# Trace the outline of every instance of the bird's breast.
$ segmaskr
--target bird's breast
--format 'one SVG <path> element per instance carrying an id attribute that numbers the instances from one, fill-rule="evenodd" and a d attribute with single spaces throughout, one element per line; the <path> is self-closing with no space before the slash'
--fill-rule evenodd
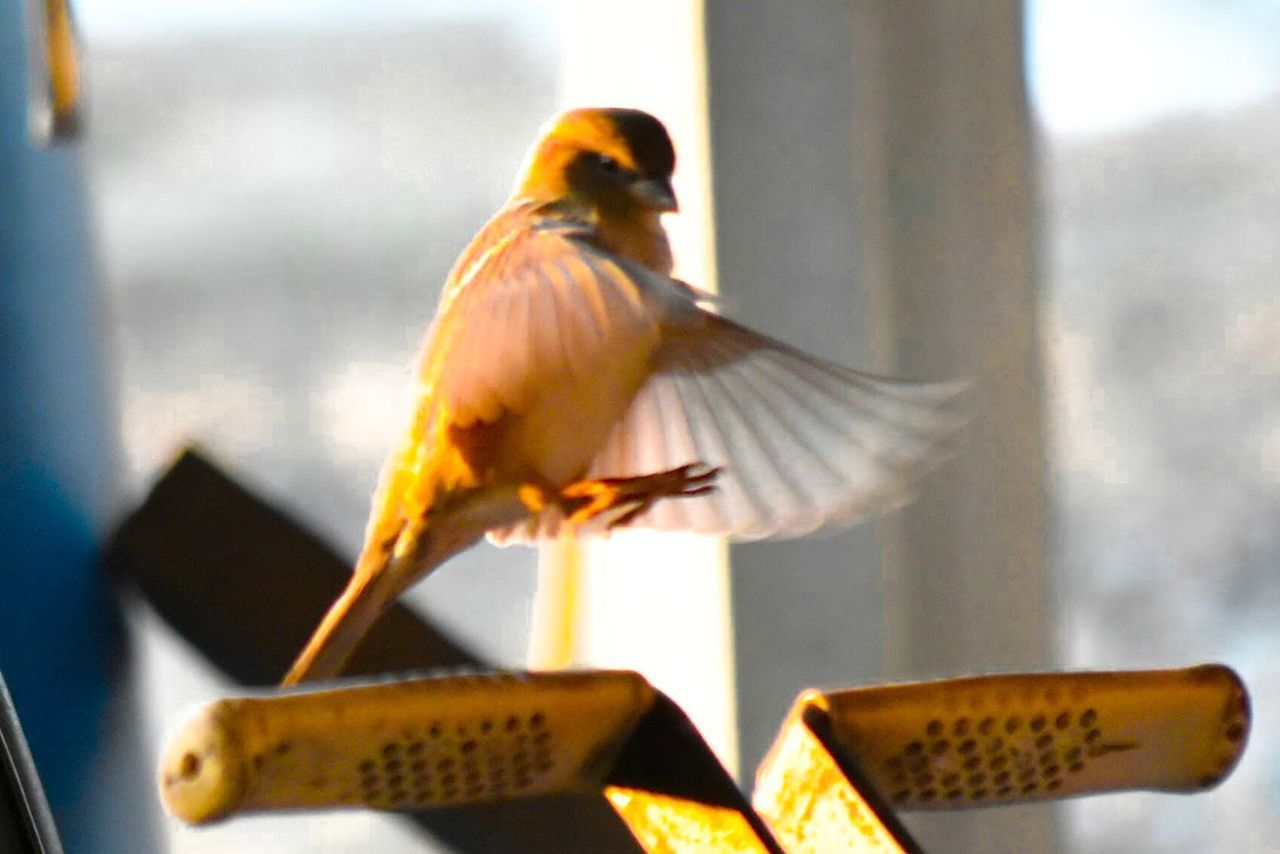
<path id="1" fill-rule="evenodd" d="M 648 213 L 629 217 L 603 217 L 596 225 L 597 243 L 607 251 L 639 263 L 648 269 L 663 276 L 670 275 L 673 268 L 673 256 L 667 236 L 657 213 Z"/>
<path id="2" fill-rule="evenodd" d="M 581 477 L 626 411 L 649 372 L 650 348 L 633 344 L 630 348 L 611 353 L 592 364 L 579 365 L 577 370 L 548 380 L 526 411 L 512 418 L 503 442 L 505 459 L 500 461 L 499 468 L 523 471 L 552 486 L 565 486 Z"/>

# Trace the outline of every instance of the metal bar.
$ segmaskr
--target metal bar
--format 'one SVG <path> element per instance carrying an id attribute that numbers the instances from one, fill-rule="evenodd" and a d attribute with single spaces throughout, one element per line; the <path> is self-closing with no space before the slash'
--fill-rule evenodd
<path id="1" fill-rule="evenodd" d="M 146 600 L 184 639 L 236 681 L 261 686 L 275 685 L 319 618 L 349 577 L 350 564 L 314 535 L 231 479 L 195 450 L 187 450 L 159 480 L 141 507 L 125 520 L 106 550 L 106 561 L 117 577 L 138 589 Z M 532 854 L 570 850 L 637 851 L 626 827 L 598 795 L 569 794 L 482 804 L 415 814 L 413 819 L 432 835 L 462 853 L 518 850 Z M 384 615 L 350 663 L 354 675 L 484 664 L 472 653 L 400 604 Z"/>
<path id="2" fill-rule="evenodd" d="M 687 717 L 671 700 L 653 690 L 637 673 L 584 670 L 576 673 L 496 674 L 402 679 L 371 684 L 336 683 L 311 689 L 219 699 L 198 710 L 171 738 L 161 763 L 161 795 L 171 814 L 191 823 L 208 823 L 251 812 L 362 807 L 396 811 L 425 810 L 422 817 L 462 807 L 541 799 L 554 794 L 603 795 L 644 850 L 656 852 L 707 852 L 728 850 L 777 854 L 783 852 Z M 582 844 L 566 826 L 565 849 Z"/>

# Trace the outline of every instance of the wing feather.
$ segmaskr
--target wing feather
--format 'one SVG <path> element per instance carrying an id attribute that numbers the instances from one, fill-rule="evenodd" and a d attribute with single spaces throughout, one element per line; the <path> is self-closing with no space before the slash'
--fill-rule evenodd
<path id="1" fill-rule="evenodd" d="M 656 368 L 590 466 L 589 477 L 622 477 L 648 474 L 695 462 L 721 467 L 716 490 L 703 496 L 663 500 L 631 522 L 632 527 L 726 535 L 738 540 L 796 536 L 829 526 L 849 523 L 865 513 L 901 502 L 925 472 L 942 460 L 949 444 L 968 419 L 962 412 L 963 383 L 920 383 L 895 380 L 858 372 L 815 357 L 699 308 L 690 323 L 667 335 L 656 357 Z M 539 520 L 538 534 L 553 537 L 559 530 L 558 518 Z M 607 520 L 582 528 L 582 533 L 601 532 Z"/>
<path id="2" fill-rule="evenodd" d="M 423 368 L 448 418 L 463 427 L 475 421 L 490 421 L 506 412 L 522 413 L 550 385 L 560 381 L 578 381 L 607 361 L 610 354 L 638 346 L 648 353 L 661 319 L 653 310 L 663 296 L 644 293 L 632 270 L 621 266 L 593 247 L 575 238 L 574 228 L 523 227 L 518 223 L 510 240 L 494 240 L 498 247 L 474 260 L 465 272 L 465 281 L 451 286 L 432 334 Z M 644 281 L 653 286 L 656 277 Z"/>

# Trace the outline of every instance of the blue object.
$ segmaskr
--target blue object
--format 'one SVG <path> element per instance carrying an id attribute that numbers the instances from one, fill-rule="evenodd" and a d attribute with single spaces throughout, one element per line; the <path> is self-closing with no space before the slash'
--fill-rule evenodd
<path id="1" fill-rule="evenodd" d="M 120 633 L 118 617 L 101 579 L 97 559 L 98 539 L 114 484 L 114 430 L 105 392 L 102 343 L 95 288 L 88 259 L 84 200 L 75 155 L 64 148 L 38 149 L 28 136 L 25 7 L 19 0 L 0 0 L 0 663 L 68 850 L 93 850 L 89 839 L 75 840 L 76 817 L 90 792 L 83 791 L 98 753 L 102 716 L 112 688 L 111 672 Z"/>

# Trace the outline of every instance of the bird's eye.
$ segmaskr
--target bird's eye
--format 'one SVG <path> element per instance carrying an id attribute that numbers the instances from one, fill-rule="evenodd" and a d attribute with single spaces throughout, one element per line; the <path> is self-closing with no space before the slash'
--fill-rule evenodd
<path id="1" fill-rule="evenodd" d="M 621 174 L 624 170 L 620 163 L 613 158 L 603 154 L 597 154 L 597 163 L 601 170 L 608 174 L 614 175 Z"/>

